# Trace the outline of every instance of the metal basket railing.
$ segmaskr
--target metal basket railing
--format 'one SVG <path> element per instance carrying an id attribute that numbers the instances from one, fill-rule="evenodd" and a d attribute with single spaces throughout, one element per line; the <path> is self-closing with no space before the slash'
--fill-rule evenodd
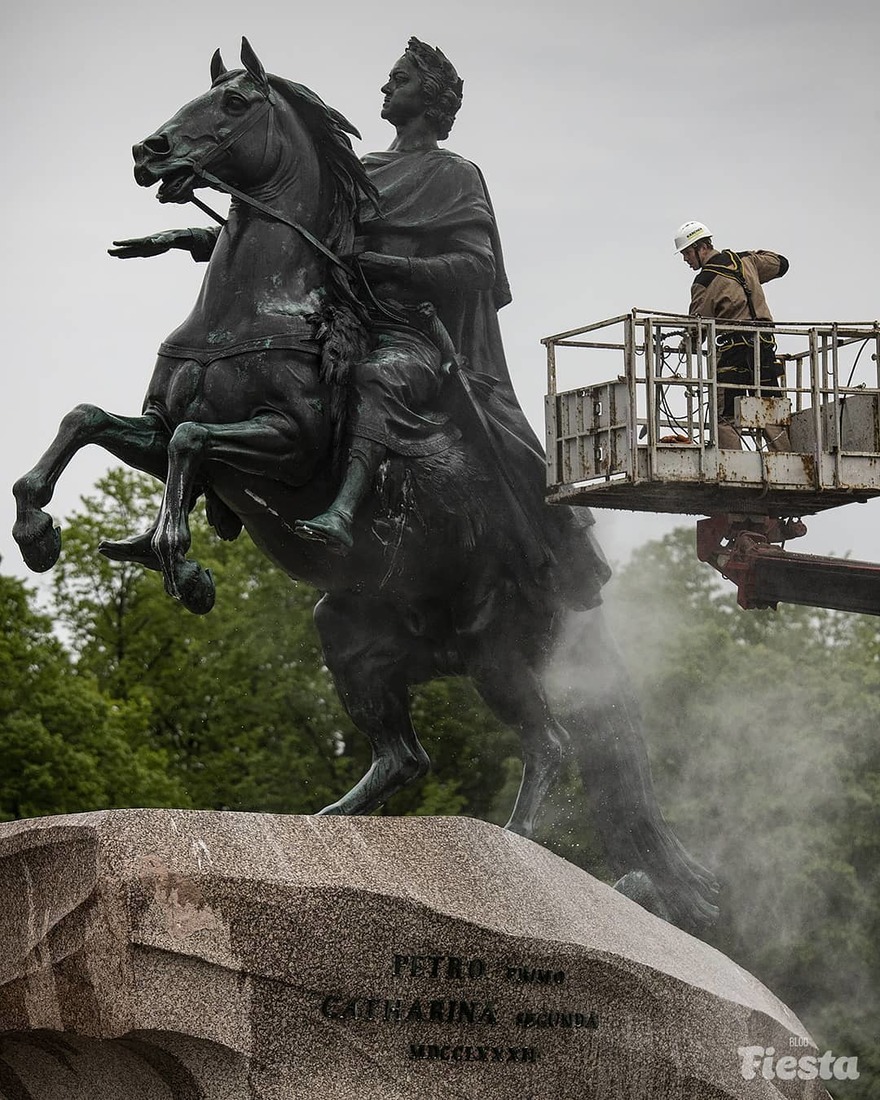
<path id="1" fill-rule="evenodd" d="M 666 452 L 691 450 L 680 462 L 684 480 L 750 480 L 749 469 L 759 469 L 758 484 L 769 482 L 773 463 L 738 458 L 738 452 L 718 448 L 718 408 L 725 389 L 735 390 L 735 425 L 743 440 L 743 451 L 763 451 L 768 425 L 783 424 L 791 433 L 792 452 L 810 460 L 808 480 L 813 488 L 846 489 L 848 476 L 862 487 L 865 464 L 846 463 L 847 456 L 873 457 L 880 477 L 880 324 L 876 322 L 782 322 L 771 327 L 635 309 L 630 313 L 544 338 L 547 355 L 547 429 L 548 483 L 551 487 L 625 480 L 634 483 L 676 477 L 676 463 Z M 750 385 L 726 383 L 716 375 L 722 345 L 734 337 L 752 344 L 754 368 Z M 778 374 L 771 379 L 761 373 L 761 341 L 774 340 Z M 798 488 L 790 463 L 776 463 L 782 477 Z"/>

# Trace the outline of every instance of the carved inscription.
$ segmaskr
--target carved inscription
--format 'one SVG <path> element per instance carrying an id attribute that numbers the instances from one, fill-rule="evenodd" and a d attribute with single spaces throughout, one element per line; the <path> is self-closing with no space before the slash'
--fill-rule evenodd
<path id="1" fill-rule="evenodd" d="M 390 992 L 359 994 L 328 993 L 323 997 L 320 1010 L 323 1016 L 331 1020 L 396 1025 L 429 1025 L 435 1027 L 495 1028 L 497 1032 L 505 1026 L 522 1030 L 564 1029 L 568 1030 L 597 1029 L 599 1024 L 596 1012 L 585 1005 L 550 1007 L 545 1003 L 525 1005 L 510 1016 L 509 1011 L 499 1015 L 497 1003 L 486 995 L 496 983 L 514 985 L 533 995 L 565 988 L 567 977 L 565 970 L 536 967 L 516 962 L 490 964 L 486 959 L 440 954 L 396 954 L 390 959 L 389 978 L 395 983 L 405 980 L 411 987 L 413 979 L 426 984 L 457 983 L 483 985 L 483 990 L 474 989 L 471 997 L 462 989 L 463 996 L 438 999 L 425 996 L 396 997 Z M 406 1048 L 408 1059 L 413 1061 L 521 1064 L 538 1062 L 541 1054 L 535 1046 L 507 1045 L 487 1037 L 471 1044 L 446 1043 L 438 1036 L 430 1036 L 430 1041 L 410 1042 Z"/>
<path id="2" fill-rule="evenodd" d="M 414 977 L 422 977 L 435 979 L 446 978 L 453 980 L 473 980 L 483 977 L 486 973 L 486 962 L 481 959 L 465 959 L 455 956 L 431 955 L 401 955 L 395 954 L 393 958 L 393 971 L 395 978 L 405 974 Z"/>
<path id="3" fill-rule="evenodd" d="M 417 1000 L 409 1002 L 398 999 L 354 998 L 349 999 L 335 996 L 328 996 L 323 1001 L 321 1011 L 324 1016 L 334 1019 L 380 1020 L 391 1023 L 431 1022 L 451 1024 L 493 1024 L 497 1023 L 494 1005 L 490 1002 L 443 1000 Z"/>
<path id="4" fill-rule="evenodd" d="M 555 1027 L 568 1028 L 598 1028 L 598 1022 L 595 1012 L 586 1013 L 542 1010 L 537 1012 L 533 1011 L 518 1012 L 516 1018 L 516 1024 L 523 1028 L 551 1028 Z"/>
<path id="5" fill-rule="evenodd" d="M 565 972 L 542 969 L 508 966 L 505 975 L 507 980 L 522 984 L 555 985 L 561 985 L 565 983 Z"/>
<path id="6" fill-rule="evenodd" d="M 538 1052 L 532 1047 L 456 1046 L 442 1046 L 434 1044 L 410 1044 L 409 1054 L 410 1060 L 449 1061 L 468 1061 L 502 1063 L 519 1062 L 537 1062 Z"/>

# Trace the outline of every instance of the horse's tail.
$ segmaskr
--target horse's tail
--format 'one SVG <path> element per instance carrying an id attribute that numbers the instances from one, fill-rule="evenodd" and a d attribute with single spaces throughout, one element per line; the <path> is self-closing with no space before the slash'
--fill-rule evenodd
<path id="1" fill-rule="evenodd" d="M 570 634 L 548 673 L 548 687 L 555 698 L 557 716 L 572 738 L 572 748 L 610 870 L 620 878 L 618 889 L 682 928 L 695 934 L 714 924 L 719 913 L 715 903 L 719 887 L 714 875 L 688 853 L 664 818 L 656 797 L 642 730 L 641 710 L 627 670 L 599 609 L 578 616 L 584 627 Z M 588 683 L 584 683 L 584 669 L 589 669 Z"/>
<path id="2" fill-rule="evenodd" d="M 321 345 L 320 378 L 328 387 L 330 396 L 330 416 L 333 429 L 332 443 L 333 469 L 338 470 L 342 460 L 351 370 L 352 366 L 365 356 L 369 348 L 369 334 L 363 322 L 348 305 L 337 304 L 325 307 L 318 320 L 317 337 Z"/>

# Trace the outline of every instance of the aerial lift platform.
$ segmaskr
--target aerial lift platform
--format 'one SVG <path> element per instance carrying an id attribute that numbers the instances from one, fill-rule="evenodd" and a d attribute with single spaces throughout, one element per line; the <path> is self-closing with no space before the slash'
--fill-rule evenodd
<path id="1" fill-rule="evenodd" d="M 732 336 L 754 342 L 754 362 L 760 362 L 759 342 L 767 327 L 635 309 L 630 313 L 544 338 L 548 369 L 546 408 L 548 502 L 705 516 L 697 525 L 697 555 L 737 584 L 741 607 L 774 607 L 781 601 L 880 615 L 880 565 L 791 553 L 777 545 L 807 532 L 802 517 L 880 495 L 880 322 L 794 322 L 774 325 L 779 376 L 768 386 L 757 373 L 745 396 L 742 385 L 727 386 L 715 376 L 720 344 Z M 718 447 L 717 399 L 725 388 L 736 389 L 734 426 L 742 440 L 742 450 Z M 785 427 L 792 449 L 776 452 L 767 445 Z"/>

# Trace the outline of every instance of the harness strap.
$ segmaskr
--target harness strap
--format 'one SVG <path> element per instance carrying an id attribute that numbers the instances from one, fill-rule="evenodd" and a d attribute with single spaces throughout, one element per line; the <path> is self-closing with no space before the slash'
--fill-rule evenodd
<path id="1" fill-rule="evenodd" d="M 727 249 L 721 255 L 728 257 L 731 263 L 727 266 L 709 262 L 704 265 L 703 270 L 709 272 L 713 275 L 719 275 L 737 282 L 743 290 L 752 322 L 759 322 L 755 311 L 751 291 L 744 274 L 744 267 L 741 256 L 732 250 Z"/>
<path id="2" fill-rule="evenodd" d="M 296 350 L 311 354 L 317 354 L 317 343 L 314 337 L 312 326 L 300 326 L 299 332 L 293 325 L 290 332 L 260 337 L 219 348 L 191 347 L 164 342 L 160 345 L 158 355 L 183 360 L 192 360 L 204 367 L 210 366 L 213 362 L 247 353 L 276 350 Z"/>
<path id="3" fill-rule="evenodd" d="M 264 95 L 262 104 L 239 123 L 207 156 L 191 161 L 192 167 L 197 173 L 201 174 L 201 169 L 230 148 L 246 133 L 255 126 L 272 107 L 275 100 L 271 90 Z"/>

